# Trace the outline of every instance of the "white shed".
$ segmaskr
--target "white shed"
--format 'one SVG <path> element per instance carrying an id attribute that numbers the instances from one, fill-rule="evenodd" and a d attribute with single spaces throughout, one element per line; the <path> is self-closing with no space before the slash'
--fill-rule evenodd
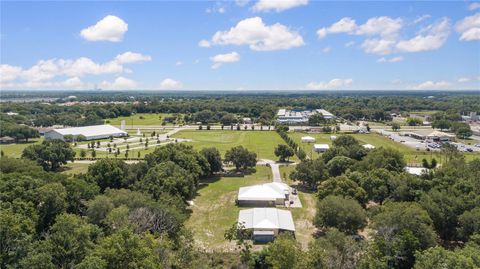
<path id="1" fill-rule="evenodd" d="M 375 149 L 375 146 L 370 144 L 365 144 L 361 146 L 364 147 L 366 149 Z"/>
<path id="2" fill-rule="evenodd" d="M 315 142 L 316 139 L 313 137 L 309 136 L 305 136 L 301 138 L 301 142 L 304 143 L 311 143 Z"/>
<path id="3" fill-rule="evenodd" d="M 324 152 L 326 151 L 330 148 L 328 144 L 314 144 L 314 151 L 320 153 L 320 152 Z"/>

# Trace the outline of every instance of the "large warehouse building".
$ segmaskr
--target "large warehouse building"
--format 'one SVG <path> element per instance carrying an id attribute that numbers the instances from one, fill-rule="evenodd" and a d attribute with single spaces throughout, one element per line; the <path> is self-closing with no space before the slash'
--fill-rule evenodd
<path id="1" fill-rule="evenodd" d="M 120 137 L 127 136 L 128 133 L 110 125 L 93 125 L 95 126 L 74 127 L 70 128 L 56 129 L 50 130 L 44 134 L 45 139 L 58 139 L 65 140 L 65 136 L 69 135 L 73 136 L 74 139 L 81 135 L 85 137 L 85 140 L 91 140 L 107 138 L 112 137 Z"/>
<path id="2" fill-rule="evenodd" d="M 260 242 L 264 243 L 272 241 L 279 232 L 295 232 L 295 227 L 291 212 L 287 210 L 282 210 L 274 208 L 251 208 L 253 209 L 240 210 L 238 220 L 239 225 L 243 225 L 243 229 L 248 229 L 253 231 L 252 235 L 255 242 Z"/>
<path id="3" fill-rule="evenodd" d="M 284 183 L 274 182 L 259 185 L 255 185 L 246 187 L 242 187 L 239 189 L 237 201 L 239 206 L 268 206 L 285 205 L 285 203 L 289 197 L 289 186 Z"/>
<path id="4" fill-rule="evenodd" d="M 277 120 L 279 123 L 286 124 L 307 124 L 310 117 L 311 116 L 315 114 L 320 114 L 326 119 L 332 119 L 336 117 L 331 113 L 323 109 L 307 110 L 294 110 L 280 109 L 277 113 Z"/>

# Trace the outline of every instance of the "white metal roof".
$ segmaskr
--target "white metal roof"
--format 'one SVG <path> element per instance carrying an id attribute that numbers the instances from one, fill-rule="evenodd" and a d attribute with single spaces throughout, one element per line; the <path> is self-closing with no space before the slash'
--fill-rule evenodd
<path id="1" fill-rule="evenodd" d="M 414 175 L 418 175 L 418 176 L 422 175 L 422 173 L 427 172 L 428 172 L 428 169 L 421 167 L 407 167 L 409 166 L 405 167 L 405 171 L 410 174 Z"/>
<path id="2" fill-rule="evenodd" d="M 314 144 L 314 148 L 317 149 L 328 149 L 330 148 L 328 144 Z"/>
<path id="3" fill-rule="evenodd" d="M 238 219 L 238 223 L 243 224 L 246 229 L 268 229 L 266 230 L 277 229 L 295 231 L 295 228 L 291 212 L 287 210 L 282 210 L 274 208 L 254 208 L 252 209 L 240 210 Z"/>
<path id="4" fill-rule="evenodd" d="M 305 136 L 301 138 L 301 141 L 304 142 L 314 142 L 315 140 L 315 138 L 310 136 Z"/>
<path id="5" fill-rule="evenodd" d="M 113 134 L 127 134 L 126 132 L 119 129 L 113 126 L 109 125 L 95 125 L 91 126 L 75 127 L 70 128 L 56 129 L 52 130 L 62 135 L 83 135 L 87 137 L 96 136 L 107 136 Z"/>
<path id="6" fill-rule="evenodd" d="M 274 201 L 277 199 L 281 199 L 286 197 L 285 195 L 289 193 L 289 186 L 284 183 L 277 182 L 269 183 L 244 187 L 239 188 L 238 196 L 238 200 L 249 201 Z"/>
<path id="7" fill-rule="evenodd" d="M 366 144 L 362 145 L 365 149 L 375 149 L 375 146 L 370 144 Z"/>

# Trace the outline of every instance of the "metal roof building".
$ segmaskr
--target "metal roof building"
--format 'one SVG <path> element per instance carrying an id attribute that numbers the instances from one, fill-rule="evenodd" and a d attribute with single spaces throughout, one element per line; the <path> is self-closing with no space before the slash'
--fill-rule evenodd
<path id="1" fill-rule="evenodd" d="M 328 144 L 314 144 L 314 151 L 317 152 L 324 152 L 328 150 L 330 148 Z"/>
<path id="2" fill-rule="evenodd" d="M 278 233 L 284 231 L 295 232 L 295 227 L 291 212 L 287 210 L 282 210 L 274 208 L 251 208 L 253 209 L 240 210 L 238 220 L 239 225 L 243 225 L 244 228 L 253 230 L 253 240 L 257 242 L 268 242 L 273 240 Z"/>
<path id="3" fill-rule="evenodd" d="M 59 139 L 64 140 L 66 135 L 70 135 L 75 138 L 81 135 L 85 137 L 86 140 L 91 140 L 107 138 L 112 137 L 118 137 L 127 136 L 128 133 L 110 125 L 95 125 L 91 126 L 75 127 L 70 128 L 56 129 L 51 130 L 45 133 L 45 139 Z"/>
<path id="4" fill-rule="evenodd" d="M 239 189 L 237 201 L 240 206 L 266 206 L 285 205 L 285 201 L 288 199 L 290 188 L 287 184 L 278 182 L 268 183 L 259 185 L 255 185 L 246 187 L 242 187 Z"/>

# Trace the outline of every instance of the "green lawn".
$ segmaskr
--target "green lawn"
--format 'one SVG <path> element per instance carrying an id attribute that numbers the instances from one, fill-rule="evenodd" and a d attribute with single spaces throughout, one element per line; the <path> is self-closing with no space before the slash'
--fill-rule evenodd
<path id="1" fill-rule="evenodd" d="M 238 215 L 240 208 L 235 205 L 235 201 L 239 187 L 270 182 L 271 180 L 271 169 L 265 166 L 257 166 L 256 173 L 242 177 L 224 177 L 217 179 L 206 180 L 202 181 L 197 196 L 194 200 L 194 204 L 192 207 L 192 213 L 189 219 L 186 223 L 187 227 L 193 230 L 196 241 L 203 247 L 207 247 L 211 249 L 219 250 L 231 247 L 234 245 L 224 239 L 224 234 L 227 229 L 237 221 Z"/>
<path id="2" fill-rule="evenodd" d="M 188 130 L 184 130 L 173 135 L 172 138 L 184 138 L 194 140 L 191 142 L 186 142 L 186 144 L 190 144 L 194 146 L 194 148 L 199 149 L 207 147 L 214 147 L 218 148 L 222 155 L 230 148 L 241 145 L 256 153 L 259 159 L 269 159 L 276 160 L 277 158 L 274 154 L 275 147 L 279 144 L 285 144 L 283 140 L 275 131 L 226 131 L 214 130 L 208 131 Z M 290 160 L 297 160 L 295 157 Z"/>
<path id="3" fill-rule="evenodd" d="M 86 173 L 88 170 L 89 163 L 79 163 L 73 162 L 75 163 L 69 163 L 66 165 L 62 166 L 62 170 L 63 170 L 61 173 L 70 175 L 74 175 L 82 173 Z"/>
<path id="4" fill-rule="evenodd" d="M 8 144 L 4 145 L 0 145 L 0 150 L 4 152 L 5 156 L 17 158 L 21 157 L 23 150 L 27 147 L 34 144 L 40 143 L 43 141 L 43 137 L 39 138 L 33 139 L 30 139 L 28 143 Z"/>
<path id="5" fill-rule="evenodd" d="M 107 123 L 112 124 L 110 125 L 120 126 L 123 119 L 126 123 L 126 127 L 129 128 L 132 124 L 135 125 L 161 125 L 162 121 L 165 117 L 169 117 L 173 116 L 173 114 L 165 113 L 160 113 L 156 114 L 150 113 L 140 113 L 127 117 L 120 117 L 116 118 L 106 119 Z"/>

